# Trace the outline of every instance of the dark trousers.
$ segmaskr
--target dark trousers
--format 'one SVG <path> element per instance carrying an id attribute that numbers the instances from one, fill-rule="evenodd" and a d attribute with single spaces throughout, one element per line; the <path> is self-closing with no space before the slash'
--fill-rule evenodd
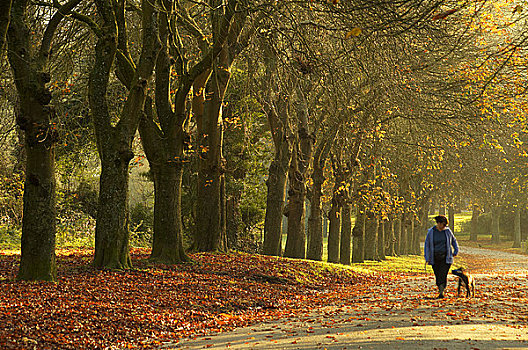
<path id="1" fill-rule="evenodd" d="M 434 263 L 432 266 L 435 275 L 436 281 L 436 285 L 439 286 L 443 284 L 446 285 L 447 283 L 447 276 L 449 272 L 451 265 L 446 263 L 446 256 L 444 255 L 436 256 L 435 254 Z"/>

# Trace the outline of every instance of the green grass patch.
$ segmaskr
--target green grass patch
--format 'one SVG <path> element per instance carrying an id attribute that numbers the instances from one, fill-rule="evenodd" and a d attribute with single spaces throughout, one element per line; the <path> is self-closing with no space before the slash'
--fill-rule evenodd
<path id="1" fill-rule="evenodd" d="M 423 256 L 413 255 L 409 255 L 407 256 L 392 257 L 388 256 L 385 261 L 366 261 L 362 263 L 358 263 L 352 264 L 351 268 L 355 271 L 362 273 L 424 273 L 424 260 Z"/>

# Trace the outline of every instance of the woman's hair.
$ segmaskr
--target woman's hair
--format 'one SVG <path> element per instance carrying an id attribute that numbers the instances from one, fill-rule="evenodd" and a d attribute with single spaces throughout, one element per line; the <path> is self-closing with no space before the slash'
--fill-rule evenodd
<path id="1" fill-rule="evenodd" d="M 441 215 L 439 215 L 434 218 L 437 224 L 438 223 L 444 223 L 447 227 L 448 223 L 448 219 L 445 216 Z"/>

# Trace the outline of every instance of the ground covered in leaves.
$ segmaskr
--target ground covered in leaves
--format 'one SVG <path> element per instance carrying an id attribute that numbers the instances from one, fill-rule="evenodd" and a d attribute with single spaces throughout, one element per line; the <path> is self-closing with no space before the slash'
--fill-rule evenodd
<path id="1" fill-rule="evenodd" d="M 463 261 L 457 256 L 455 266 L 466 265 L 476 279 L 477 290 L 474 298 L 456 297 L 456 277 L 450 274 L 446 298 L 436 300 L 437 293 L 430 267 L 428 274 L 411 274 L 406 277 L 391 280 L 387 279 L 380 283 L 364 283 L 351 290 L 337 305 L 315 308 L 302 315 L 260 324 L 213 336 L 197 337 L 166 345 L 165 349 L 224 349 L 228 347 L 232 349 L 322 349 L 335 350 L 360 348 L 377 350 L 394 349 L 497 349 L 528 348 L 528 257 L 509 253 L 482 249 L 462 247 Z"/>
<path id="2" fill-rule="evenodd" d="M 455 299 L 454 280 L 452 275 L 447 299 L 434 299 L 435 291 L 431 268 L 425 274 L 422 257 L 416 256 L 389 258 L 384 262 L 368 262 L 347 268 L 332 264 L 243 254 L 192 254 L 195 263 L 174 266 L 154 265 L 148 263 L 148 250 L 133 250 L 134 269 L 127 271 L 99 271 L 90 267 L 93 250 L 62 250 L 58 252 L 59 278 L 58 283 L 32 283 L 15 281 L 19 257 L 17 252 L 0 251 L 0 348 L 15 349 L 107 349 L 168 347 L 173 348 L 241 348 L 281 349 L 314 348 L 340 349 L 350 345 L 376 349 L 397 348 L 404 345 L 419 348 L 441 348 L 458 349 L 478 348 L 482 349 L 527 344 L 528 285 L 527 276 L 528 257 L 481 249 L 472 249 L 456 263 L 466 265 L 477 278 L 477 296 L 472 299 Z"/>
<path id="3" fill-rule="evenodd" d="M 333 302 L 361 285 L 383 282 L 377 277 L 319 263 L 243 254 L 226 255 L 218 254 L 196 254 L 191 257 L 196 263 L 174 266 L 150 265 L 146 250 L 135 250 L 132 254 L 134 269 L 127 271 L 99 271 L 89 267 L 93 252 L 88 250 L 60 250 L 58 254 L 58 283 L 35 283 L 14 281 L 20 255 L 6 252 L 0 254 L 0 347 L 9 349 L 28 348 L 71 349 L 155 347 L 162 342 L 188 336 L 229 329 L 259 321 L 272 319 Z"/>

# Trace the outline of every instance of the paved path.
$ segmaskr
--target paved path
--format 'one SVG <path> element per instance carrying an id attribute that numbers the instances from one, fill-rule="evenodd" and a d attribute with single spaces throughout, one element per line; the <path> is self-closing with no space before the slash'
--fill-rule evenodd
<path id="1" fill-rule="evenodd" d="M 451 275 L 446 299 L 440 300 L 434 299 L 435 292 L 433 276 L 416 277 L 397 281 L 391 285 L 374 286 L 365 293 L 350 300 L 344 300 L 342 305 L 318 309 L 299 317 L 278 320 L 215 335 L 182 340 L 178 343 L 166 344 L 164 348 L 181 349 L 362 349 L 528 349 L 528 256 L 474 248 L 465 248 L 465 259 L 471 261 L 473 257 L 485 262 L 486 268 L 474 274 L 477 281 L 477 295 L 474 299 L 454 298 L 455 284 Z"/>

